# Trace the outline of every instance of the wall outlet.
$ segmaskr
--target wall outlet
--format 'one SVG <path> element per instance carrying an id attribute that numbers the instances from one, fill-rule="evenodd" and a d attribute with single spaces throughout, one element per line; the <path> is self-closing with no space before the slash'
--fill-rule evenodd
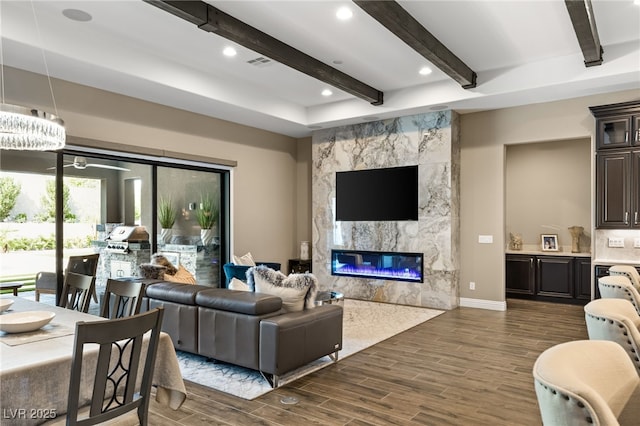
<path id="1" fill-rule="evenodd" d="M 633 247 L 636 248 L 640 248 L 640 238 L 636 238 L 634 239 L 634 243 Z"/>
<path id="2" fill-rule="evenodd" d="M 469 285 L 469 289 L 471 290 L 475 290 L 475 282 L 470 282 Z"/>
<path id="3" fill-rule="evenodd" d="M 491 235 L 479 235 L 478 240 L 479 243 L 488 244 L 494 243 L 493 242 L 493 236 Z"/>
<path id="4" fill-rule="evenodd" d="M 609 247 L 618 248 L 624 248 L 624 238 L 616 237 L 609 237 L 608 240 L 608 245 Z"/>

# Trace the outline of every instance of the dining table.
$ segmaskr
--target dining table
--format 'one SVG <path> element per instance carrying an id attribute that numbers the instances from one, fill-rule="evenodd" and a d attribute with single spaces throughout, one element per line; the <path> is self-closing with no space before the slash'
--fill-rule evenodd
<path id="1" fill-rule="evenodd" d="M 7 333 L 0 330 L 0 425 L 36 425 L 58 418 L 66 413 L 68 400 L 70 371 L 75 338 L 75 324 L 80 321 L 88 322 L 106 320 L 101 317 L 30 300 L 14 296 L 3 296 L 2 299 L 12 299 L 14 304 L 0 316 L 18 312 L 45 311 L 56 313 L 53 319 L 46 325 L 35 331 L 20 333 Z M 156 389 L 156 401 L 175 410 L 179 408 L 186 398 L 186 391 L 175 350 L 169 335 L 163 332 L 160 336 L 153 378 L 153 384 Z M 94 373 L 83 374 L 81 385 L 81 403 L 90 403 Z M 83 352 L 83 364 L 94 365 L 97 359 L 97 345 L 89 345 Z"/>

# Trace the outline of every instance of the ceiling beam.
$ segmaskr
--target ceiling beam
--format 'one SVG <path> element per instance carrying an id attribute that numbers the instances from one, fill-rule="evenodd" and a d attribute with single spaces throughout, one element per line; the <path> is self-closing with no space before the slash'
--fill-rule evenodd
<path id="1" fill-rule="evenodd" d="M 565 4 L 569 13 L 572 23 L 575 32 L 584 57 L 584 62 L 586 67 L 594 66 L 602 64 L 603 60 L 603 49 L 600 43 L 595 18 L 592 7 L 591 0 L 565 0 Z"/>
<path id="2" fill-rule="evenodd" d="M 202 1 L 187 1 L 145 0 L 146 2 L 175 15 L 198 26 L 202 30 L 214 33 L 287 66 L 369 102 L 374 105 L 383 105 L 383 92 L 376 89 L 306 54 L 245 23 Z"/>
<path id="3" fill-rule="evenodd" d="M 460 84 L 466 89 L 476 87 L 476 73 L 454 54 L 395 1 L 353 0 L 358 6 L 421 55 Z"/>

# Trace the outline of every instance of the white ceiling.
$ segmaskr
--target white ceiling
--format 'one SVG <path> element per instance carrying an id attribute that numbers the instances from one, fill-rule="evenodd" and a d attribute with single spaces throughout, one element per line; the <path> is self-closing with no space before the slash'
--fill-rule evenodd
<path id="1" fill-rule="evenodd" d="M 383 106 L 374 106 L 334 87 L 329 98 L 320 95 L 326 84 L 276 62 L 262 66 L 251 65 L 246 62 L 261 56 L 140 0 L 0 1 L 3 64 L 45 74 L 43 50 L 50 76 L 295 137 L 307 136 L 315 129 L 435 110 L 445 106 L 462 113 L 577 97 L 620 90 L 640 89 L 640 7 L 631 0 L 592 0 L 600 40 L 604 50 L 603 65 L 585 68 L 584 59 L 563 0 L 503 1 L 496 0 L 398 1 L 402 6 L 478 75 L 476 88 L 465 89 L 434 67 L 431 75 L 420 76 L 417 69 L 429 63 L 353 3 L 346 1 L 210 1 L 208 3 L 313 57 L 385 93 Z M 90 22 L 74 22 L 61 14 L 64 9 L 80 9 L 93 16 Z M 344 4 L 353 10 L 353 18 L 347 22 L 336 20 L 335 11 Z M 239 54 L 231 59 L 221 54 L 224 47 L 235 46 Z"/>

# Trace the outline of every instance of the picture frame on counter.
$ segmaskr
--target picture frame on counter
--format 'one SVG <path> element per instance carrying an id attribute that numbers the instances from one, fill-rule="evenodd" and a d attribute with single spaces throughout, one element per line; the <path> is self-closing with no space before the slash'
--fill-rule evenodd
<path id="1" fill-rule="evenodd" d="M 541 247 L 542 251 L 557 251 L 559 250 L 558 241 L 558 235 L 556 234 L 542 234 L 541 237 Z"/>

